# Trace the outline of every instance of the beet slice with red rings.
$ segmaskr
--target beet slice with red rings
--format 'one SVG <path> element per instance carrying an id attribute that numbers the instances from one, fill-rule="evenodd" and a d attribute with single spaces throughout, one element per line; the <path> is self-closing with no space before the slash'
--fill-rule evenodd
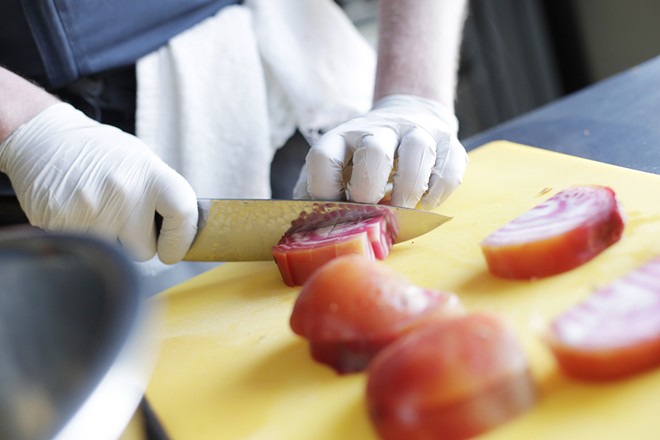
<path id="1" fill-rule="evenodd" d="M 567 310 L 552 321 L 544 337 L 556 358 L 561 369 L 568 375 L 578 379 L 589 380 L 611 380 L 625 377 L 660 365 L 660 257 L 656 257 L 640 267 L 593 293 L 583 301 Z"/>
<path id="2" fill-rule="evenodd" d="M 568 271 L 581 265 L 592 259 L 621 238 L 624 230 L 624 221 L 614 191 L 609 187 L 594 185 L 571 187 L 560 192 L 493 232 L 481 242 L 481 247 L 491 274 L 505 279 L 529 279 L 546 277 Z"/>
<path id="3" fill-rule="evenodd" d="M 289 286 L 301 286 L 319 268 L 328 262 L 342 255 L 353 254 L 363 255 L 371 260 L 383 260 L 389 255 L 398 234 L 398 224 L 393 214 L 385 207 L 366 205 L 363 210 L 325 210 L 321 204 L 317 212 L 306 214 L 292 222 L 292 226 L 273 248 L 273 256 L 284 282 Z"/>

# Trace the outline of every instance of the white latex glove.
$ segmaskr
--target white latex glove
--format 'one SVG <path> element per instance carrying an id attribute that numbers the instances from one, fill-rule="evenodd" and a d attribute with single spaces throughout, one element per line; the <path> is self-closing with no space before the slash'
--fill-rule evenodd
<path id="1" fill-rule="evenodd" d="M 333 200 L 343 199 L 368 203 L 376 203 L 384 197 L 388 189 L 388 181 L 396 159 L 396 168 L 392 183 L 391 205 L 415 208 L 421 200 L 421 208 L 432 209 L 442 203 L 461 183 L 468 161 L 467 153 L 457 138 L 458 123 L 453 112 L 441 106 L 438 102 L 411 95 L 391 95 L 378 100 L 369 112 L 349 120 L 324 134 L 312 145 L 294 191 L 294 197 Z"/>
<path id="2" fill-rule="evenodd" d="M 92 233 L 111 240 L 118 240 L 135 260 L 144 261 L 157 254 L 162 261 L 169 264 L 180 261 L 190 246 L 195 235 L 198 215 L 195 193 L 186 180 L 161 160 L 139 139 L 114 127 L 98 123 L 66 103 L 57 103 L 47 108 L 15 131 L 0 146 L 0 170 L 8 175 L 22 208 L 32 225 L 48 230 Z M 156 211 L 163 217 L 162 227 L 157 238 L 154 221 Z"/>

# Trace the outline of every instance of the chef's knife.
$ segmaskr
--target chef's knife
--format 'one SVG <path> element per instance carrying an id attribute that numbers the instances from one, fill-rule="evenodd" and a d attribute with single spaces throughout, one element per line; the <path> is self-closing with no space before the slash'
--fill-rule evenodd
<path id="1" fill-rule="evenodd" d="M 193 243 L 183 260 L 192 261 L 265 261 L 272 260 L 272 249 L 287 231 L 294 229 L 306 229 L 327 225 L 332 222 L 363 219 L 379 215 L 392 215 L 398 226 L 398 234 L 394 243 L 406 241 L 426 233 L 448 221 L 450 217 L 428 211 L 387 206 L 347 202 L 335 202 L 300 200 L 223 199 L 198 199 L 199 213 L 198 231 Z"/>

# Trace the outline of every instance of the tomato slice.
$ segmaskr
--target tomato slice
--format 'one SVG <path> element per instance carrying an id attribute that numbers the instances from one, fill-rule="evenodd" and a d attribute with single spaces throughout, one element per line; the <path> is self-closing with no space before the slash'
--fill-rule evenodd
<path id="1" fill-rule="evenodd" d="M 529 279 L 550 276 L 570 270 L 590 260 L 620 239 L 624 228 L 624 223 L 614 191 L 607 187 L 593 185 L 573 187 L 562 191 L 497 230 L 482 241 L 481 247 L 491 273 L 496 276 L 512 279 Z"/>
<path id="2" fill-rule="evenodd" d="M 583 301 L 569 309 L 553 320 L 544 338 L 553 352 L 561 369 L 567 374 L 578 379 L 591 380 L 610 380 L 625 377 L 660 365 L 660 257 L 656 257 L 642 266 L 605 287 L 596 291 Z"/>
<path id="3" fill-rule="evenodd" d="M 480 313 L 474 313 L 448 320 L 429 321 L 385 348 L 373 359 L 367 371 L 366 397 L 370 420 L 382 440 L 432 439 L 464 439 L 483 433 L 515 417 L 532 407 L 536 400 L 536 392 L 526 359 L 511 329 L 497 316 Z"/>
<path id="4" fill-rule="evenodd" d="M 298 286 L 303 284 L 314 271 L 329 261 L 341 255 L 354 254 L 364 255 L 370 259 L 385 259 L 393 246 L 393 235 L 387 219 L 383 216 L 377 216 L 372 218 L 336 224 L 309 230 L 304 230 L 285 235 L 273 249 L 273 256 L 282 276 L 284 282 L 289 286 Z"/>
<path id="5" fill-rule="evenodd" d="M 334 259 L 316 271 L 304 285 L 295 303 L 290 319 L 291 330 L 309 341 L 311 354 L 314 359 L 328 365 L 341 374 L 363 370 L 377 352 L 424 320 L 434 316 L 451 316 L 463 313 L 462 306 L 455 294 L 420 287 L 415 285 L 383 264 L 360 255 L 347 255 Z"/>

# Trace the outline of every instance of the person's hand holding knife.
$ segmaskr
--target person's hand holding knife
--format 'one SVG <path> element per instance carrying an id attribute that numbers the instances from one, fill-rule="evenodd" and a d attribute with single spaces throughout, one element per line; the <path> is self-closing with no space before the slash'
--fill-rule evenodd
<path id="1" fill-rule="evenodd" d="M 189 248 L 196 233 L 198 212 L 195 192 L 187 181 L 158 157 L 138 138 L 116 128 L 99 123 L 7 70 L 0 68 L 0 89 L 3 99 L 0 105 L 0 170 L 8 175 L 20 204 L 31 224 L 46 230 L 92 233 L 111 240 L 118 240 L 135 260 L 144 261 L 156 255 L 165 263 L 175 263 L 181 260 Z M 157 212 L 163 217 L 161 229 L 156 233 L 154 221 Z"/>

